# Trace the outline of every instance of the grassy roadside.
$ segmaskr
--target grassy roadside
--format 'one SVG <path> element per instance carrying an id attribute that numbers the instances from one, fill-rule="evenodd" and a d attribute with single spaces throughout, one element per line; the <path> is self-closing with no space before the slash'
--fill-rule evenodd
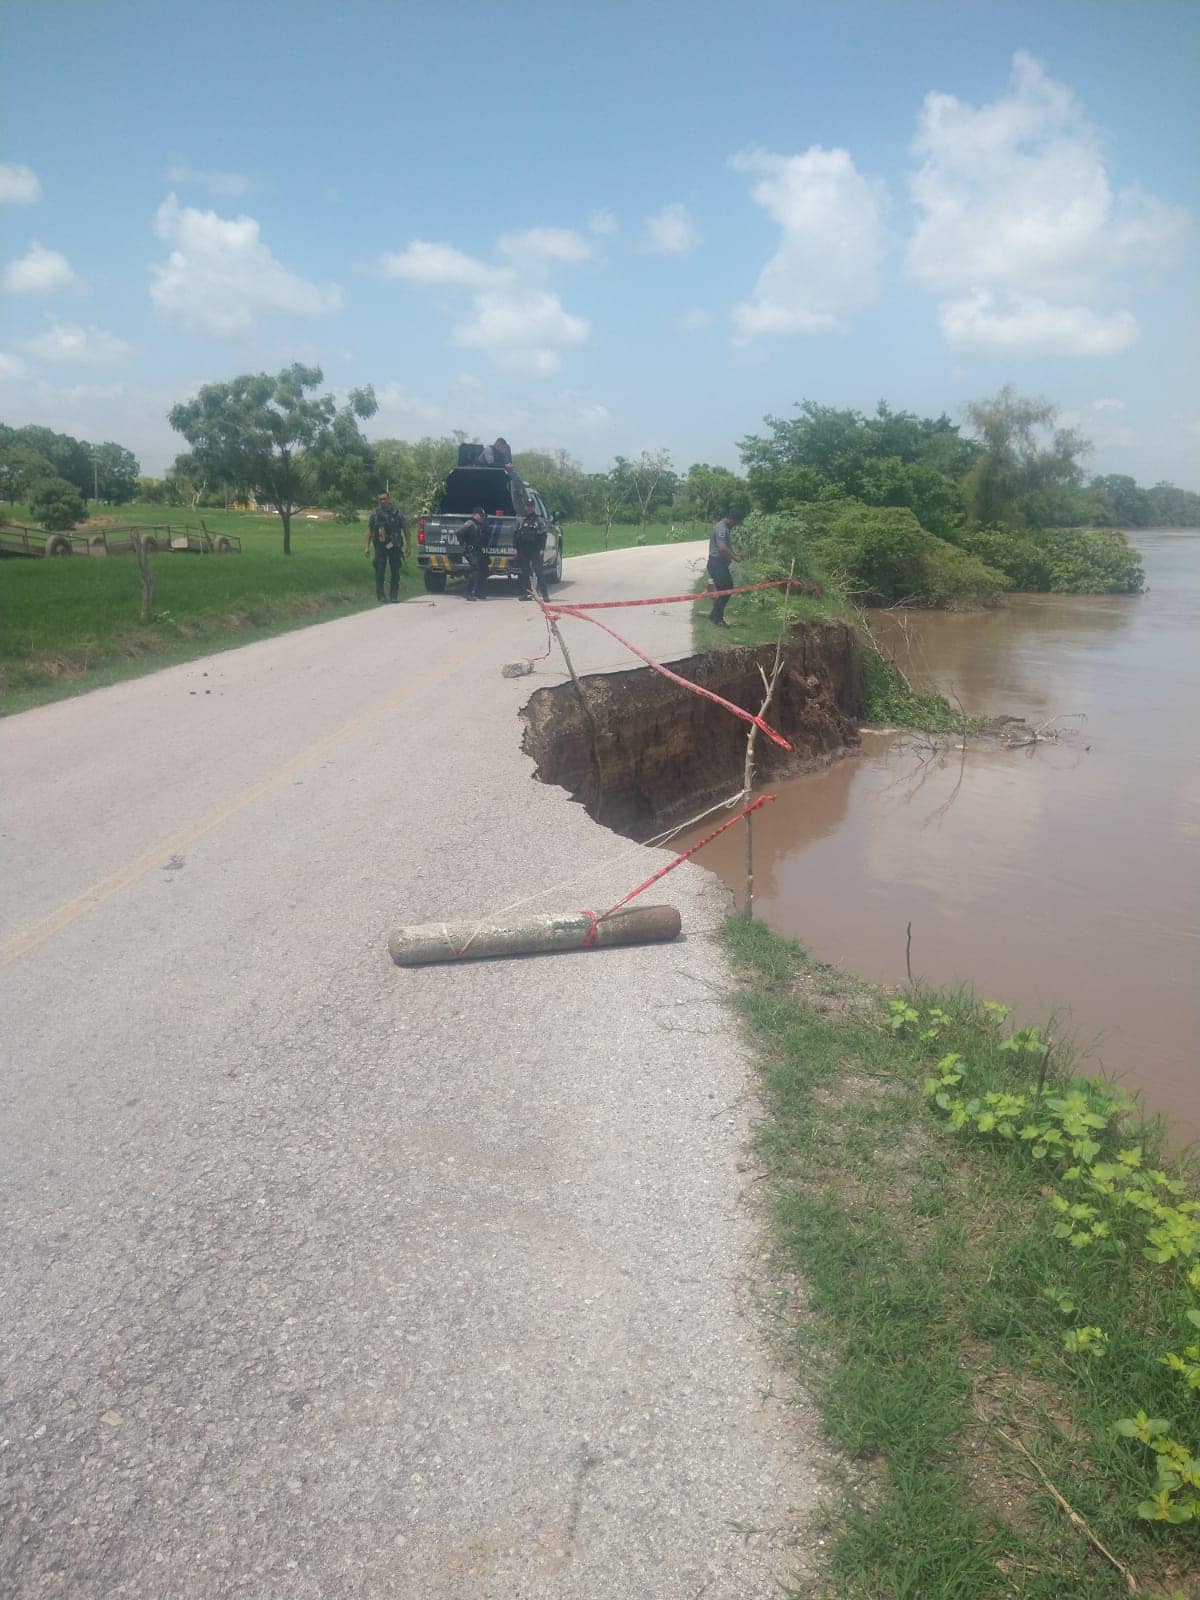
<path id="1" fill-rule="evenodd" d="M 766 1114 L 757 1138 L 781 1282 L 800 1282 L 804 1308 L 781 1311 L 780 1331 L 847 1469 L 830 1487 L 824 1574 L 796 1596 L 862 1600 L 1112 1600 L 1129 1594 L 1187 1596 L 1200 1592 L 1200 1519 L 1200 1492 L 1200 1349 L 1200 1215 L 1193 1169 L 1163 1155 L 1161 1133 L 1113 1089 L 1070 1078 L 1068 1050 L 1056 1043 L 1048 1063 L 1040 1036 L 967 996 L 912 992 L 894 1003 L 758 925 L 731 918 L 723 934 L 740 982 L 735 1001 L 760 1059 Z M 1049 1484 L 1083 1520 L 1090 1534 L 1068 1516 Z M 1043 1064 L 1047 1079 L 1040 1097 L 1031 1088 Z"/>
<path id="2" fill-rule="evenodd" d="M 966 718 L 940 693 L 912 690 L 898 669 L 874 646 L 868 622 L 862 611 L 854 607 L 824 574 L 812 572 L 819 594 L 793 593 L 787 600 L 787 617 L 794 623 L 808 619 L 845 621 L 862 639 L 867 688 L 866 722 L 883 726 L 912 728 L 930 732 L 959 733 L 980 727 L 983 720 Z M 775 642 L 785 607 L 781 590 L 767 590 L 732 598 L 725 614 L 726 629 L 716 628 L 707 621 L 710 603 L 698 603 L 693 614 L 693 638 L 696 651 L 710 651 Z M 735 582 L 742 587 L 778 577 L 778 564 L 747 561 L 735 571 Z M 703 594 L 707 579 L 697 579 L 697 592 Z"/>
<path id="3" fill-rule="evenodd" d="M 161 553 L 150 557 L 155 583 L 153 612 L 146 624 L 139 621 L 140 585 L 133 555 L 46 560 L 7 560 L 0 564 L 0 714 L 7 714 L 306 625 L 375 607 L 372 565 L 363 553 L 365 522 L 350 525 L 294 518 L 291 557 L 283 556 L 281 521 L 273 515 L 132 505 L 106 509 L 102 520 L 111 530 L 165 523 L 198 526 L 202 518 L 210 531 L 237 535 L 243 552 L 222 557 Z M 608 548 L 663 542 L 693 531 L 652 525 L 612 528 Z M 604 528 L 580 524 L 567 527 L 567 554 L 581 554 L 604 548 Z M 412 560 L 401 574 L 401 599 L 424 592 L 421 574 Z M 27 521 L 20 507 L 7 508 L 14 521 Z"/>

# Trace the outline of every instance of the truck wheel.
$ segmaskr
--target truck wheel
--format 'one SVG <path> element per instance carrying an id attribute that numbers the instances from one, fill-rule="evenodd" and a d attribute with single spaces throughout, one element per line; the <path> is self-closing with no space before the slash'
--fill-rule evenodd
<path id="1" fill-rule="evenodd" d="M 72 552 L 72 546 L 70 541 L 65 535 L 57 534 L 47 538 L 45 545 L 45 553 L 46 557 L 59 556 L 70 556 Z"/>
<path id="2" fill-rule="evenodd" d="M 560 540 L 557 551 L 555 567 L 548 576 L 548 582 L 558 584 L 562 582 L 563 572 L 563 562 L 562 545 Z"/>
<path id="3" fill-rule="evenodd" d="M 446 590 L 447 578 L 446 573 L 426 569 L 423 573 L 424 582 L 427 592 L 434 594 L 442 593 Z"/>

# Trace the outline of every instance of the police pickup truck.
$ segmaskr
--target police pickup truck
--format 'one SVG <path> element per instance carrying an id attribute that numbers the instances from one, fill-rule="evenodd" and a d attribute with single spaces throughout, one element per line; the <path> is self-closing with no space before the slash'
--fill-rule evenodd
<path id="1" fill-rule="evenodd" d="M 445 478 L 437 512 L 418 518 L 416 544 L 418 565 L 422 570 L 425 586 L 430 593 L 444 593 L 449 580 L 466 576 L 469 568 L 459 533 L 477 505 L 487 512 L 489 535 L 487 549 L 490 575 L 518 580 L 519 566 L 514 537 L 527 501 L 532 501 L 537 516 L 546 533 L 544 552 L 544 574 L 547 584 L 562 581 L 563 533 L 536 489 L 524 483 L 511 468 L 460 463 Z"/>

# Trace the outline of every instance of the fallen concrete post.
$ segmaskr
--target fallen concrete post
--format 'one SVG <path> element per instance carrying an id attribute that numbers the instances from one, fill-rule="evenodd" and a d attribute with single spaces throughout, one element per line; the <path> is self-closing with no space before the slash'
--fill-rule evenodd
<path id="1" fill-rule="evenodd" d="M 623 910 L 599 919 L 587 913 L 540 914 L 501 919 L 417 925 L 395 929 L 389 940 L 389 952 L 396 965 L 405 966 L 671 941 L 681 930 L 681 915 L 675 906 L 657 905 Z"/>

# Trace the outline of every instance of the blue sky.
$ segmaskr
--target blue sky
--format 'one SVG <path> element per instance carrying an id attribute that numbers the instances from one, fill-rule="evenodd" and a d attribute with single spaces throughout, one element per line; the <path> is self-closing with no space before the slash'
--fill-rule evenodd
<path id="1" fill-rule="evenodd" d="M 950 416 L 1005 383 L 1051 398 L 1095 444 L 1091 469 L 1200 487 L 1196 199 L 1200 190 L 1195 108 L 1200 9 L 1189 0 L 890 3 L 630 3 L 357 4 L 4 1 L 0 39 L 0 417 L 127 444 L 157 474 L 181 447 L 164 413 L 201 383 L 300 360 L 322 365 L 328 388 L 374 383 L 382 407 L 367 432 L 409 438 L 457 429 L 526 447 L 565 448 L 592 470 L 645 447 L 736 468 L 736 441 L 803 398 L 871 410 L 876 402 Z"/>

